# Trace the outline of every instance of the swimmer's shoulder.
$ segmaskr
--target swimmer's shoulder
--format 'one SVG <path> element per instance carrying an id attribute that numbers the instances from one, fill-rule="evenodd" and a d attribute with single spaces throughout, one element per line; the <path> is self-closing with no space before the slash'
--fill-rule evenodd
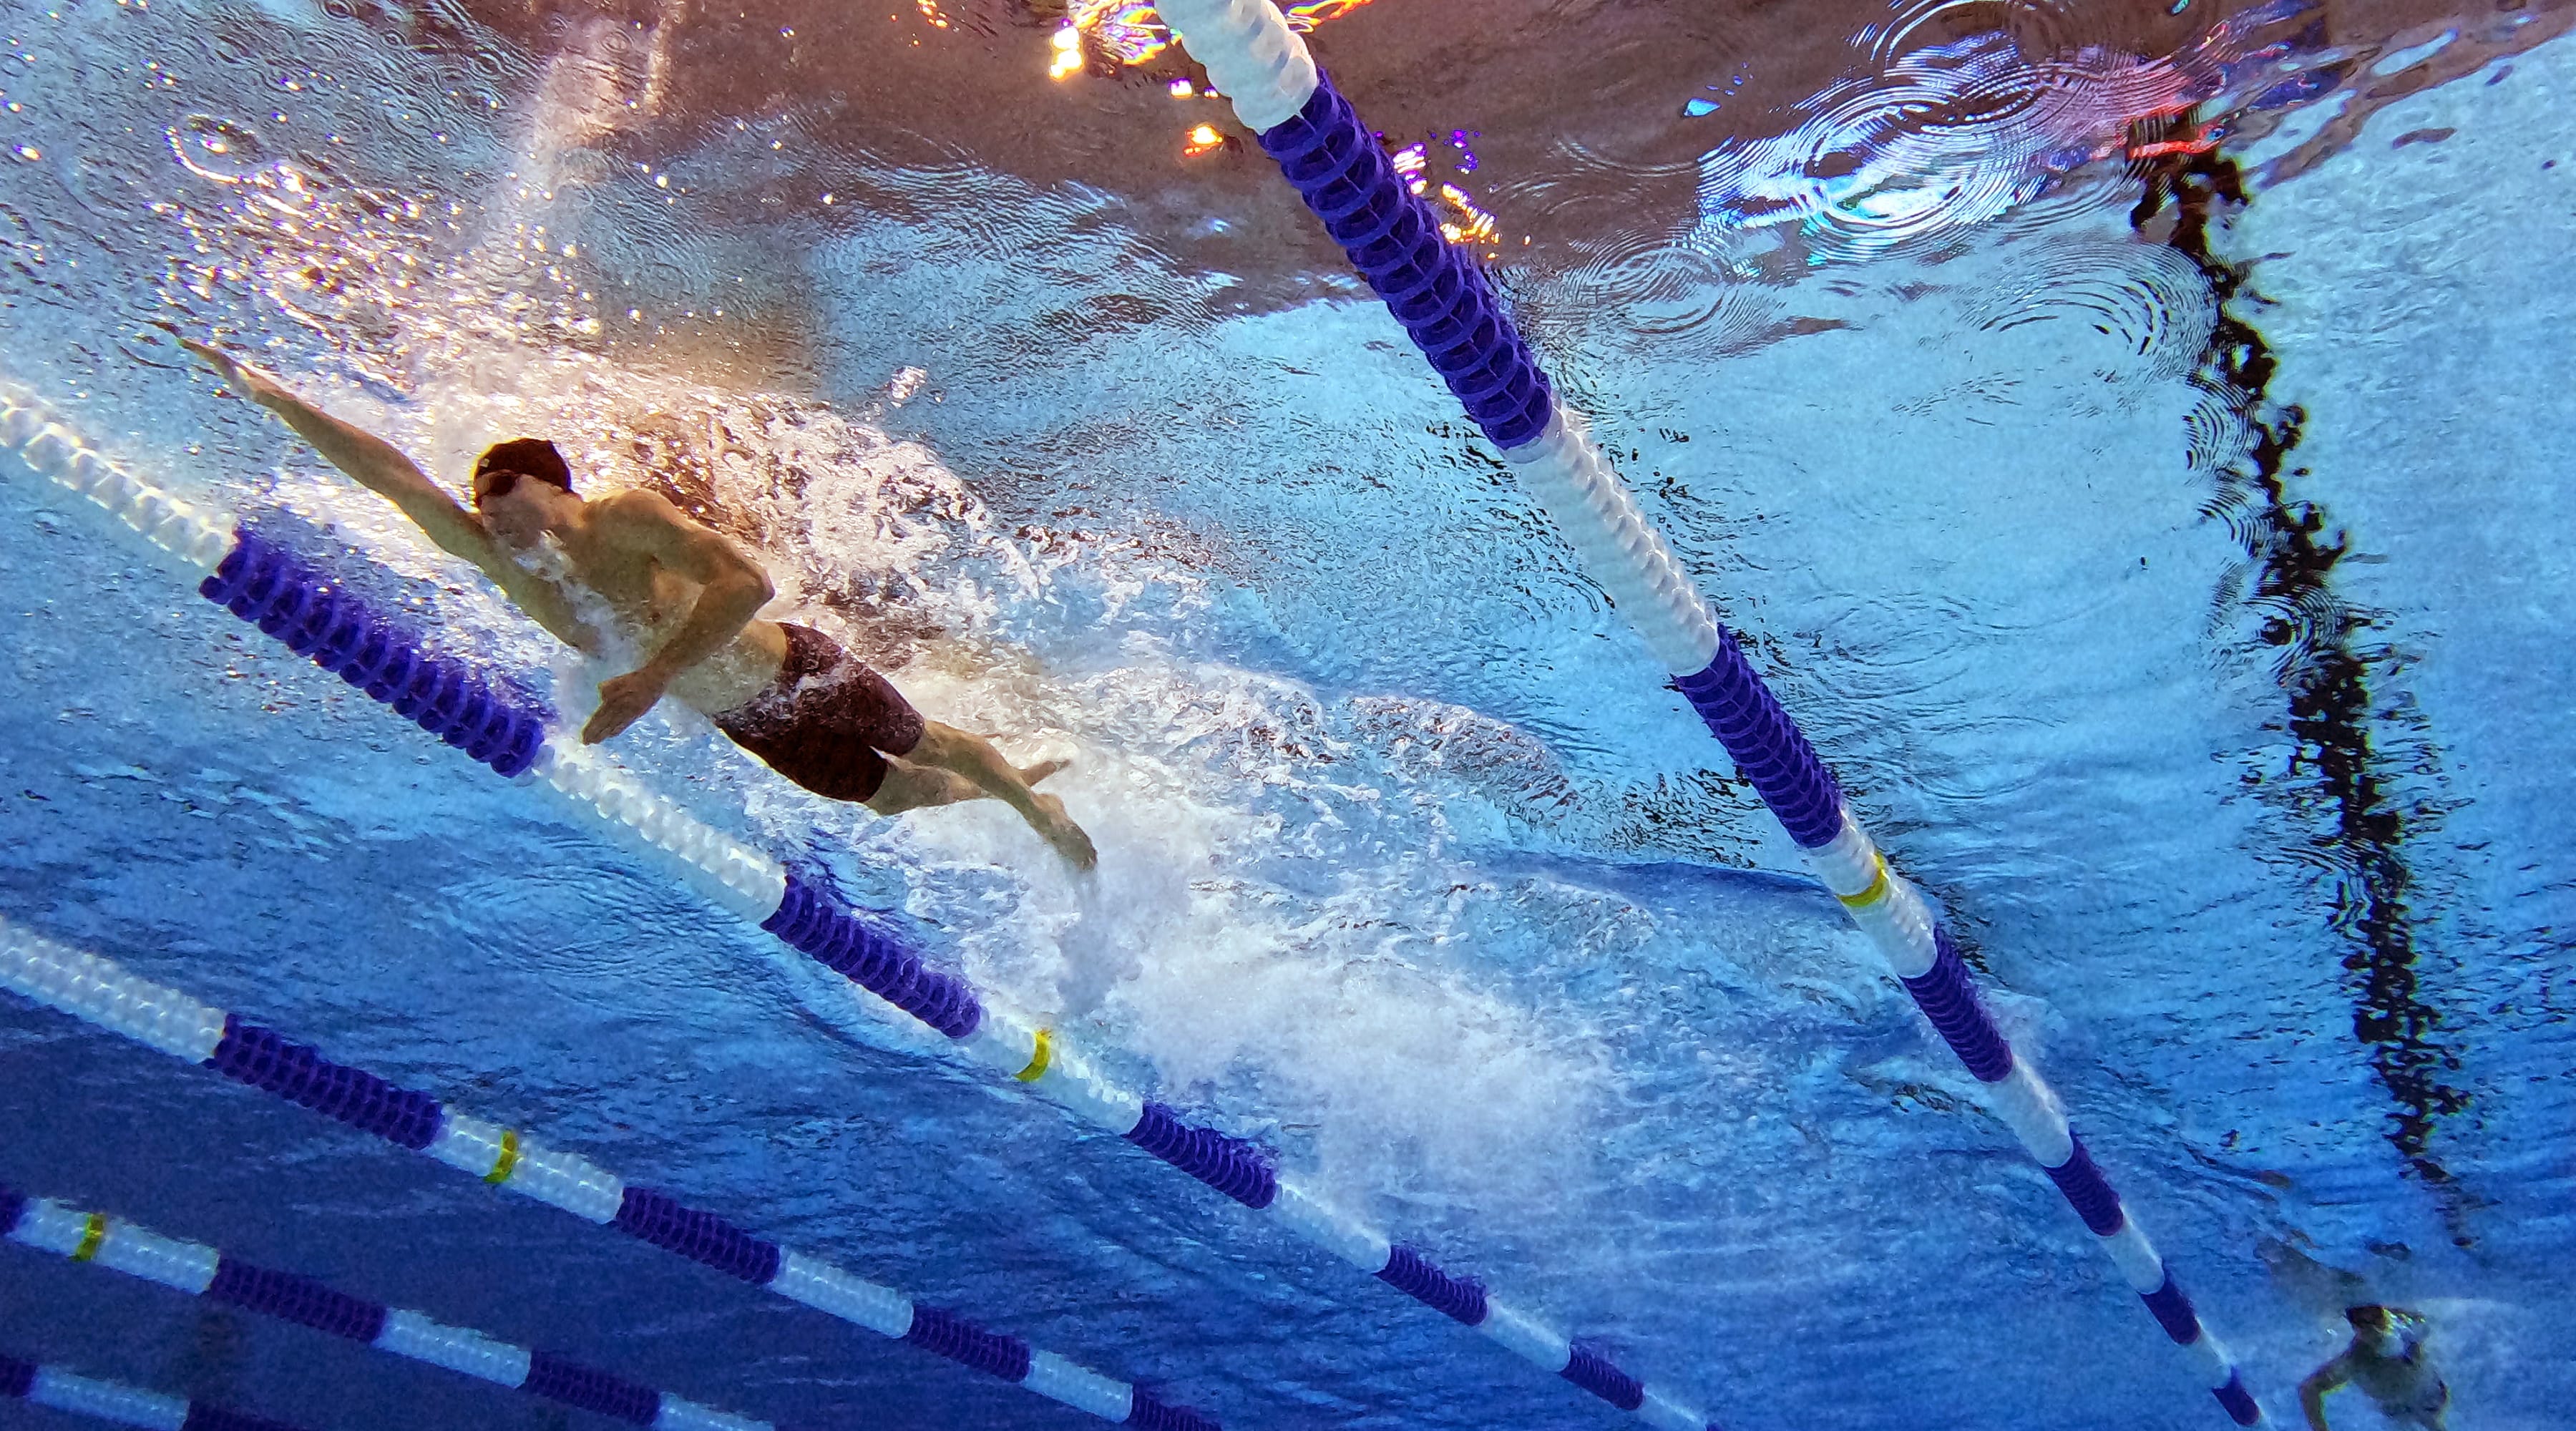
<path id="1" fill-rule="evenodd" d="M 738 542 L 700 521 L 657 492 L 642 488 L 625 490 L 592 502 L 591 529 L 607 545 L 621 552 L 675 564 L 699 579 L 706 579 L 715 569 L 743 563 L 757 569 L 758 563 Z"/>
<path id="2" fill-rule="evenodd" d="M 594 527 L 612 536 L 630 535 L 647 529 L 658 530 L 679 527 L 697 528 L 701 525 L 660 494 L 647 488 L 630 488 L 591 500 L 589 514 Z"/>

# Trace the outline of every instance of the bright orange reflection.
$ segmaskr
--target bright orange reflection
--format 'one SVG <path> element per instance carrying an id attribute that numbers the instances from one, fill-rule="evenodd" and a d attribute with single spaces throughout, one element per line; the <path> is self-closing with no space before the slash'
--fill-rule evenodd
<path id="1" fill-rule="evenodd" d="M 1443 233 L 1450 243 L 1463 245 L 1489 243 L 1496 237 L 1498 230 L 1495 217 L 1477 206 L 1464 190 L 1453 184 L 1443 183 L 1439 189 L 1439 197 L 1457 216 L 1457 221 L 1444 220 L 1441 225 Z"/>
<path id="2" fill-rule="evenodd" d="M 1457 184 L 1442 182 L 1434 190 L 1429 173 L 1429 143 L 1418 142 L 1393 152 L 1390 164 L 1412 193 L 1428 198 L 1440 220 L 1443 236 L 1454 245 L 1479 245 L 1492 243 L 1499 235 L 1496 217 L 1476 204 L 1469 193 Z"/>
<path id="3" fill-rule="evenodd" d="M 1371 0 L 1305 0 L 1307 2 L 1282 6 L 1283 11 L 1293 28 L 1300 31 L 1307 31 L 1351 12 L 1368 4 Z"/>
<path id="4" fill-rule="evenodd" d="M 1152 5 L 1141 0 L 1077 0 L 1068 11 L 1068 24 L 1087 35 L 1098 47 L 1127 65 L 1138 65 L 1170 49 L 1172 39 Z"/>
<path id="5" fill-rule="evenodd" d="M 1427 144 L 1417 142 L 1395 152 L 1391 159 L 1392 166 L 1397 174 L 1405 180 L 1413 193 L 1424 193 L 1427 183 Z"/>
<path id="6" fill-rule="evenodd" d="M 1146 0 L 1073 0 L 1068 9 L 1066 29 L 1058 32 L 1055 56 L 1050 65 L 1050 78 L 1061 79 L 1081 68 L 1080 48 L 1086 41 L 1126 65 L 1140 65 L 1172 49 L 1172 38 L 1154 6 Z M 1281 7 L 1293 30 L 1308 32 L 1368 4 L 1371 0 L 1307 0 Z M 927 14 L 932 10 L 932 0 L 917 0 Z M 1069 47 L 1076 53 L 1071 63 L 1064 58 Z"/>

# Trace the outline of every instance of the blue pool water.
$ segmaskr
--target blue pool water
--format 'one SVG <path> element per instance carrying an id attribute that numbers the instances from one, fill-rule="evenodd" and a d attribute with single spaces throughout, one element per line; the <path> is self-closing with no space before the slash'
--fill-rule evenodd
<path id="1" fill-rule="evenodd" d="M 756 846 L 813 859 L 976 984 L 1078 1036 L 1129 1083 L 1269 1147 L 1310 1184 L 1736 1427 L 2215 1427 L 2221 1415 L 1559 539 L 1247 142 L 1192 154 L 1195 108 L 1092 7 L 1083 73 L 1045 74 L 1062 7 L 910 5 L 893 14 L 84 1 L 0 6 L 0 370 L 149 477 L 375 575 L 368 589 L 577 712 L 595 678 L 282 431 L 188 370 L 156 320 L 220 334 L 453 481 L 494 438 L 545 431 L 604 487 L 655 481 L 761 553 L 789 615 L 833 630 L 933 716 L 1075 764 L 1053 784 L 1103 849 L 1094 880 L 1068 877 L 1007 810 L 974 805 L 883 820 L 795 792 L 676 711 L 609 747 L 648 783 Z M 1377 0 L 1314 31 L 1345 92 L 1494 221 L 1492 270 L 1536 348 L 1900 864 L 1968 934 L 1995 1008 L 2284 1425 L 2353 1300 L 2424 1309 L 2469 1431 L 2562 1426 L 2576 1382 L 2561 1268 L 2576 1245 L 2570 1016 L 2565 600 L 2576 59 L 2562 14 L 2180 16 L 2148 47 L 2078 6 L 1857 8 L 1827 43 L 1741 16 L 1532 4 L 1464 39 L 1428 0 Z M 1239 1427 L 1594 1427 L 1619 1415 L 1056 1109 L 1016 1096 L 739 923 L 216 611 L 105 516 L 14 460 L 0 487 L 0 914 Z M 802 1426 L 1093 1426 L 1089 1418 L 564 1218 L 46 1011 L 0 996 L 0 1179 L 746 1413 Z M 0 1249 L 0 1350 L 322 1428 L 611 1425 L 14 1246 Z M 2195 240 L 2143 155 L 2176 96 L 2218 123 L 2250 195 Z M 0 1400 L 0 1427 L 80 1424 Z"/>

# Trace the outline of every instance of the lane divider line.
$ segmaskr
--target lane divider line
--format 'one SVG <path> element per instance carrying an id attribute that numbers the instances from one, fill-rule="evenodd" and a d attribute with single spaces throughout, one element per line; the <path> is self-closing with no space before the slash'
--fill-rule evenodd
<path id="1" fill-rule="evenodd" d="M 2065 1118 L 2053 1092 L 2017 1057 L 1985 1010 L 1945 928 L 1914 889 L 1889 869 L 1845 804 L 1839 784 L 1698 591 L 1590 433 L 1587 419 L 1560 400 L 1472 256 L 1449 244 L 1428 204 L 1400 179 L 1384 149 L 1268 0 L 1157 0 L 1160 16 L 1366 280 L 1657 658 L 1830 890 L 1843 902 L 1941 1036 L 1987 1089 L 1989 1105 L 2017 1135 L 2236 1423 L 2253 1427 L 2264 1417 L 2232 1358 L 2208 1330 Z"/>
<path id="2" fill-rule="evenodd" d="M 640 1386 L 556 1356 L 343 1293 L 311 1277 L 248 1265 L 210 1246 L 163 1236 L 128 1222 L 0 1188 L 0 1237 L 30 1249 L 64 1254 L 192 1295 L 252 1311 L 574 1407 L 661 1431 L 775 1431 L 772 1423 L 701 1405 Z"/>
<path id="3" fill-rule="evenodd" d="M 72 1414 L 148 1431 L 297 1431 L 290 1425 L 201 1402 L 156 1393 L 122 1383 L 85 1376 L 63 1367 L 0 1356 L 0 1398 L 18 1399 Z"/>
<path id="4" fill-rule="evenodd" d="M 0 988 L 156 1048 L 446 1164 L 486 1184 L 531 1198 L 876 1333 L 1000 1377 L 1103 1420 L 1153 1431 L 1219 1431 L 1215 1420 L 1114 1379 L 755 1235 L 724 1218 L 625 1180 L 605 1167 L 356 1068 L 326 1060 L 315 1049 L 141 977 L 102 956 L 61 945 L 0 916 Z M 24 1242 L 80 1258 L 128 1247 L 165 1249 L 136 1255 L 140 1266 L 161 1260 L 196 1269 L 202 1261 L 94 1213 L 75 1225 L 47 1213 Z M 540 1360 L 549 1380 L 526 1387 L 540 1395 L 581 1395 L 637 1412 L 646 1402 L 565 1362 Z M 479 1376 L 517 1363 L 477 1351 L 463 1369 Z M 201 1263 L 209 1280 L 220 1270 L 214 1262 Z"/>

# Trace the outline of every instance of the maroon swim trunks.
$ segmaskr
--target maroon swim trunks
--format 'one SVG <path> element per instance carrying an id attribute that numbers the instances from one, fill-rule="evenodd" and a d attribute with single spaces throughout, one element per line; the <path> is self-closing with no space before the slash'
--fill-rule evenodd
<path id="1" fill-rule="evenodd" d="M 924 732 L 924 718 L 876 671 L 847 655 L 834 641 L 809 627 L 780 622 L 789 649 L 776 680 L 750 700 L 713 718 L 717 726 L 746 750 L 801 787 L 830 799 L 863 803 L 878 791 L 888 768 L 884 755 L 903 756 L 913 750 Z"/>

